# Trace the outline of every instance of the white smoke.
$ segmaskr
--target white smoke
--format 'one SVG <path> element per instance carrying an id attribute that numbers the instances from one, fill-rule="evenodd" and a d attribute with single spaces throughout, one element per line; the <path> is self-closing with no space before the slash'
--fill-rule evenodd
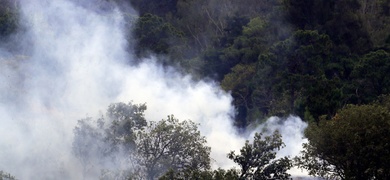
<path id="1" fill-rule="evenodd" d="M 302 144 L 307 142 L 307 139 L 303 137 L 304 131 L 308 125 L 307 123 L 302 121 L 299 117 L 294 116 L 290 116 L 286 118 L 273 117 L 269 118 L 266 122 L 260 125 L 250 134 L 250 138 L 253 139 L 255 132 L 262 132 L 266 136 L 270 136 L 275 130 L 279 131 L 282 136 L 283 141 L 286 146 L 280 150 L 277 154 L 277 158 L 279 158 L 287 156 L 291 158 L 298 155 L 302 149 Z M 307 172 L 294 167 L 287 172 L 295 176 L 307 176 Z"/>
<path id="2" fill-rule="evenodd" d="M 99 111 L 104 112 L 109 104 L 115 102 L 128 102 L 132 100 L 136 103 L 147 103 L 146 119 L 157 121 L 173 113 L 178 119 L 188 119 L 200 123 L 202 134 L 206 136 L 209 144 L 212 148 L 213 167 L 230 168 L 234 163 L 225 157 L 230 150 L 238 150 L 244 143 L 245 139 L 237 135 L 232 124 L 234 109 L 231 105 L 232 99 L 230 95 L 224 92 L 213 82 L 193 81 L 190 76 L 179 73 L 173 68 L 164 68 L 152 59 L 145 59 L 143 63 L 131 67 L 132 57 L 126 50 L 126 31 L 122 15 L 119 10 L 106 12 L 97 11 L 87 7 L 94 7 L 92 0 L 90 5 L 80 5 L 79 1 L 58 0 L 54 1 L 40 0 L 27 0 L 20 2 L 25 31 L 17 36 L 19 47 L 27 48 L 14 51 L 0 49 L 0 159 L 0 169 L 10 173 L 21 179 L 81 179 L 82 175 L 81 164 L 72 156 L 71 149 L 73 137 L 73 130 L 78 120 L 90 116 L 96 117 Z M 289 131 L 301 135 L 302 131 Z M 295 142 L 294 138 L 284 143 Z"/>

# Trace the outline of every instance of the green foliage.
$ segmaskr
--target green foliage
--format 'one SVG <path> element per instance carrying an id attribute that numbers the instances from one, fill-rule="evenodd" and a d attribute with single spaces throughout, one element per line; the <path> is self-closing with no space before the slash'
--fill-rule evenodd
<path id="1" fill-rule="evenodd" d="M 308 30 L 304 31 L 298 30 L 291 37 L 272 46 L 269 49 L 263 48 L 264 53 L 257 53 L 258 58 L 254 63 L 250 63 L 244 60 L 244 56 L 240 57 L 242 60 L 239 64 L 232 68 L 230 73 L 225 76 L 220 85 L 227 91 L 231 91 L 234 98 L 234 104 L 238 109 L 238 120 L 244 127 L 246 123 L 256 118 L 265 117 L 271 115 L 279 115 L 283 116 L 292 113 L 303 115 L 306 110 L 315 118 L 323 114 L 332 115 L 344 102 L 343 97 L 342 82 L 344 67 L 336 66 L 338 59 L 333 57 L 332 51 L 334 47 L 332 42 L 327 34 L 321 34 L 316 31 L 312 31 Z M 253 28 L 244 29 L 246 34 L 253 34 L 254 30 Z M 254 25 L 250 26 L 247 27 L 260 27 Z"/>
<path id="2" fill-rule="evenodd" d="M 360 2 L 357 0 L 320 0 L 316 1 L 308 0 L 285 0 L 284 3 L 287 10 L 287 17 L 291 23 L 295 25 L 297 29 L 304 29 L 317 30 L 330 36 L 332 40 L 338 48 L 334 50 L 341 54 L 348 54 L 352 53 L 357 54 L 363 54 L 372 48 L 372 43 L 367 28 L 363 26 L 362 15 L 358 12 L 362 7 Z"/>
<path id="3" fill-rule="evenodd" d="M 145 167 L 146 178 L 151 180 L 161 176 L 170 169 L 181 175 L 179 176 L 186 176 L 189 172 L 193 173 L 210 168 L 210 147 L 206 147 L 206 140 L 204 136 L 201 136 L 196 124 L 190 121 L 181 121 L 181 122 L 172 115 L 165 120 L 162 120 L 158 122 L 151 122 L 144 131 L 140 131 L 137 136 L 137 153 L 140 157 L 138 162 L 140 165 Z"/>
<path id="4" fill-rule="evenodd" d="M 265 114 L 263 110 L 266 105 L 260 102 L 256 102 L 256 100 L 261 100 L 261 98 L 257 98 L 252 94 L 255 92 L 265 92 L 268 88 L 258 86 L 260 86 L 257 80 L 261 81 L 265 77 L 257 77 L 259 71 L 263 71 L 258 67 L 259 58 L 262 54 L 268 52 L 270 46 L 272 41 L 276 35 L 270 35 L 272 26 L 263 19 L 257 17 L 250 20 L 250 21 L 247 25 L 243 27 L 242 35 L 236 38 L 235 39 L 232 45 L 222 50 L 219 56 L 221 63 L 226 66 L 219 66 L 223 69 L 229 67 L 229 71 L 225 70 L 225 75 L 221 82 L 221 86 L 227 91 L 231 91 L 234 98 L 234 102 L 235 106 L 238 110 L 237 121 L 237 125 L 245 127 L 252 117 L 257 115 L 261 112 Z M 273 84 L 267 84 L 268 87 Z"/>
<path id="5" fill-rule="evenodd" d="M 304 109 L 309 112 L 314 119 L 318 119 L 322 115 L 326 115 L 330 117 L 335 114 L 337 110 L 345 104 L 345 98 L 342 81 L 337 78 L 329 79 L 322 77 L 316 77 L 310 76 L 303 79 L 305 83 L 302 100 L 303 98 L 302 106 L 307 107 Z"/>
<path id="6" fill-rule="evenodd" d="M 75 156 L 79 160 L 83 167 L 83 173 L 86 174 L 89 170 L 90 167 L 94 165 L 94 158 L 104 158 L 104 145 L 105 145 L 103 133 L 100 129 L 102 127 L 97 128 L 91 118 L 87 118 L 85 119 L 79 120 L 77 126 L 73 129 L 74 134 L 74 138 L 72 146 L 72 151 Z"/>
<path id="7" fill-rule="evenodd" d="M 119 145 L 124 146 L 129 152 L 135 148 L 136 130 L 142 130 L 147 124 L 146 120 L 144 116 L 144 112 L 147 108 L 145 104 L 134 105 L 130 102 L 127 104 L 120 102 L 121 103 L 116 103 L 109 105 L 106 116 L 107 120 L 103 118 L 99 120 L 100 123 L 109 122 L 107 129 L 105 131 L 106 135 L 106 141 L 109 142 L 114 149 Z"/>
<path id="8" fill-rule="evenodd" d="M 247 17 L 237 14 L 229 18 L 228 16 L 226 19 L 226 26 L 224 29 L 224 34 L 220 41 L 219 46 L 223 47 L 227 47 L 231 46 L 234 42 L 235 38 L 241 35 L 245 25 L 247 25 L 249 21 L 249 17 L 248 19 Z"/>
<path id="9" fill-rule="evenodd" d="M 148 53 L 152 52 L 158 54 L 169 54 L 171 46 L 175 38 L 181 38 L 183 34 L 177 29 L 168 22 L 165 22 L 163 18 L 152 14 L 145 14 L 139 18 L 135 26 L 134 33 L 135 38 L 136 36 L 137 43 L 136 49 L 136 54 L 141 57 L 147 56 Z"/>
<path id="10" fill-rule="evenodd" d="M 238 107 L 244 107 L 243 111 L 250 109 L 253 103 L 251 100 L 250 96 L 252 92 L 253 88 L 250 82 L 250 81 L 253 77 L 256 69 L 254 64 L 250 64 L 246 65 L 239 64 L 232 68 L 232 72 L 226 75 L 222 81 L 221 84 L 222 88 L 226 90 L 231 91 L 233 97 L 235 97 L 234 102 L 235 106 Z M 245 123 L 243 124 L 238 124 L 239 126 L 244 127 Z M 244 119 L 247 117 L 237 117 L 240 118 Z M 242 115 L 243 113 L 242 112 L 238 115 Z"/>
<path id="11" fill-rule="evenodd" d="M 381 58 L 384 64 L 389 47 L 390 17 L 390 4 L 388 0 L 375 0 L 371 1 L 359 0 L 279 0 L 275 1 L 263 0 L 248 0 L 244 2 L 237 0 L 174 0 L 159 2 L 152 0 L 131 0 L 130 2 L 139 10 L 141 16 L 136 25 L 134 32 L 137 44 L 135 50 L 139 57 L 148 56 L 150 52 L 165 56 L 164 63 L 170 65 L 179 65 L 198 78 L 212 78 L 220 83 L 225 90 L 232 92 L 237 113 L 236 124 L 243 127 L 255 119 L 262 119 L 271 115 L 285 115 L 291 113 L 302 116 L 307 112 L 315 119 L 324 114 L 329 117 L 335 114 L 336 110 L 348 103 L 358 104 L 372 102 L 380 94 L 388 93 L 388 86 L 386 78 L 380 78 L 379 74 L 386 74 L 382 68 L 378 73 L 367 62 Z M 249 68 L 246 73 L 242 68 Z"/>
<path id="12" fill-rule="evenodd" d="M 276 150 L 280 150 L 284 145 L 282 141 L 281 136 L 276 130 L 272 136 L 266 136 L 262 139 L 262 134 L 256 133 L 254 139 L 253 143 L 246 142 L 244 146 L 240 151 L 240 154 L 236 155 L 234 151 L 233 151 L 228 154 L 228 158 L 232 160 L 236 163 L 241 167 L 241 171 L 238 179 L 288 179 L 290 175 L 285 171 L 289 170 L 292 166 L 290 159 L 286 157 L 280 159 L 274 160 L 276 157 Z"/>
<path id="13" fill-rule="evenodd" d="M 364 105 L 358 106 L 354 105 L 350 105 L 340 110 L 331 120 L 322 119 L 318 124 L 312 122 L 306 131 L 306 135 L 310 143 L 304 144 L 301 156 L 295 158 L 296 162 L 299 167 L 307 169 L 311 175 L 326 177 L 338 177 L 342 179 L 389 179 L 390 165 L 387 163 L 390 159 L 390 112 L 388 108 L 380 105 Z"/>
<path id="14" fill-rule="evenodd" d="M 360 98 L 362 102 L 366 103 L 375 100 L 377 96 L 390 93 L 390 79 L 387 75 L 388 72 L 390 72 L 390 54 L 383 50 L 377 50 L 364 55 L 357 64 L 353 72 L 353 75 L 358 85 L 356 92 Z"/>
<path id="15" fill-rule="evenodd" d="M 205 137 L 201 135 L 198 129 L 198 125 L 190 121 L 180 121 L 172 116 L 160 121 L 147 123 L 143 112 L 147 109 L 145 104 L 136 105 L 131 103 L 114 103 L 109 106 L 105 115 L 95 121 L 91 118 L 79 120 L 77 125 L 74 130 L 73 153 L 80 161 L 83 167 L 84 176 L 101 173 L 100 179 L 135 178 L 141 178 L 154 179 L 159 177 L 171 169 L 183 176 L 189 174 L 206 170 L 210 168 L 210 147 L 206 147 L 206 141 Z"/>
<path id="16" fill-rule="evenodd" d="M 226 170 L 222 169 L 218 169 L 213 171 L 208 170 L 204 171 L 193 171 L 181 173 L 176 173 L 176 172 L 172 170 L 168 171 L 165 175 L 159 178 L 159 180 L 186 180 L 190 179 L 203 180 L 236 180 L 240 177 L 238 175 L 238 171 L 234 169 Z"/>
<path id="17" fill-rule="evenodd" d="M 147 124 L 144 115 L 146 108 L 146 104 L 132 104 L 130 101 L 128 104 L 120 102 L 109 105 L 106 115 L 96 120 L 89 118 L 79 120 L 77 125 L 74 129 L 74 138 L 72 146 L 72 153 L 78 158 L 82 165 L 84 175 L 97 172 L 89 172 L 93 170 L 95 166 L 106 168 L 104 162 L 107 161 L 118 161 L 119 163 L 121 157 L 117 157 L 118 154 L 124 153 L 124 156 L 131 157 L 133 151 L 136 147 L 136 131 L 142 130 Z"/>
<path id="18" fill-rule="evenodd" d="M 359 14 L 362 20 L 363 27 L 365 27 L 367 31 L 370 36 L 370 38 L 373 43 L 374 47 L 381 47 L 386 46 L 386 40 L 389 35 L 390 24 L 389 23 L 390 20 L 389 15 L 390 17 L 389 9 L 390 5 L 390 1 L 386 0 L 379 0 L 369 1 L 359 0 L 361 6 L 360 7 Z"/>
<path id="19" fill-rule="evenodd" d="M 235 169 L 235 168 L 227 170 L 221 169 L 213 170 L 213 171 L 206 169 L 186 169 L 183 171 L 176 171 L 172 169 L 164 174 L 159 180 L 165 180 L 171 179 L 180 180 L 193 179 L 204 180 L 235 180 L 240 179 L 244 180 L 259 179 L 289 179 L 290 175 L 286 171 L 290 169 L 292 166 L 291 160 L 287 157 L 276 159 L 276 151 L 283 147 L 284 145 L 282 141 L 281 136 L 276 130 L 272 136 L 266 136 L 262 140 L 262 134 L 256 133 L 254 139 L 253 143 L 246 142 L 240 151 L 240 154 L 237 154 L 233 151 L 228 154 L 228 158 L 232 160 L 239 165 L 240 169 Z"/>
<path id="20" fill-rule="evenodd" d="M 135 40 L 135 53 L 141 59 L 153 53 L 167 58 L 163 59 L 164 65 L 180 64 L 195 76 L 213 78 L 220 83 L 224 90 L 231 92 L 236 110 L 236 125 L 243 128 L 255 120 L 274 115 L 284 116 L 290 114 L 296 114 L 311 122 L 307 132 L 310 142 L 304 145 L 303 155 L 298 160 L 300 166 L 308 169 L 312 175 L 368 179 L 372 178 L 381 179 L 388 178 L 389 167 L 381 163 L 379 157 L 388 160 L 388 145 L 380 143 L 388 141 L 388 126 L 385 122 L 390 103 L 383 94 L 390 94 L 390 81 L 387 74 L 390 70 L 390 0 L 274 0 L 220 0 L 129 0 L 140 15 L 132 30 Z M 121 161 L 112 156 L 118 152 L 127 153 L 134 160 L 139 160 L 149 178 L 155 178 L 167 172 L 161 179 L 237 179 L 241 176 L 260 176 L 258 172 L 268 173 L 256 162 L 246 161 L 245 156 L 251 160 L 258 155 L 257 145 L 275 140 L 276 144 L 274 148 L 282 146 L 276 137 L 262 141 L 260 135 L 255 136 L 255 144 L 245 143 L 240 156 L 230 152 L 230 157 L 237 163 L 242 165 L 242 170 L 207 170 L 209 161 L 209 148 L 205 146 L 205 139 L 199 133 L 195 124 L 189 121 L 180 122 L 172 116 L 160 122 L 147 124 L 144 115 L 146 104 L 139 105 L 120 103 L 109 105 L 107 113 L 97 120 L 90 118 L 80 120 L 74 130 L 73 152 L 83 165 L 85 174 L 95 165 L 101 163 L 93 157 L 100 159 L 110 158 Z M 0 0 L 0 41 L 16 32 L 19 22 L 19 1 Z M 124 170 L 112 171 L 104 168 L 102 178 L 110 179 L 131 174 Z M 175 143 L 168 143 L 166 147 L 155 140 L 162 138 L 169 142 L 182 138 L 183 143 L 198 149 L 188 149 Z M 289 162 L 281 159 L 280 164 L 268 165 L 268 169 L 284 171 L 276 168 Z M 359 104 L 368 104 L 379 98 L 375 105 L 350 106 L 344 107 L 347 103 Z M 100 1 L 95 6 L 100 9 L 115 7 L 106 7 L 108 1 Z M 179 158 L 172 159 L 179 151 L 184 159 L 191 159 L 192 165 Z M 120 3 L 124 0 L 110 0 L 108 4 Z M 139 150 L 137 157 L 133 154 L 133 150 Z M 142 170 L 137 173 L 135 177 L 142 176 Z M 174 163 L 182 162 L 183 168 Z M 336 112 L 343 107 L 335 117 Z"/>

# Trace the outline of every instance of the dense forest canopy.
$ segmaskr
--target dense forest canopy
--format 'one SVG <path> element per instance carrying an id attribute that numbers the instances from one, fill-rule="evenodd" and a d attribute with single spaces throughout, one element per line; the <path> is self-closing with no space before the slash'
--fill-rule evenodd
<path id="1" fill-rule="evenodd" d="M 236 122 L 238 126 L 244 127 L 256 120 L 275 115 L 284 116 L 290 114 L 296 114 L 308 120 L 316 120 L 322 115 L 333 116 L 337 110 L 348 104 L 365 104 L 374 101 L 377 96 L 388 93 L 389 86 L 387 77 L 389 32 L 389 15 L 390 1 L 340 0 L 270 0 L 251 1 L 221 0 L 201 1 L 197 0 L 155 1 L 143 1 L 131 0 L 130 2 L 139 13 L 140 17 L 134 32 L 137 44 L 136 48 L 138 56 L 144 56 L 146 52 L 153 52 L 170 58 L 170 64 L 179 65 L 200 78 L 211 78 L 219 82 L 226 91 L 231 91 L 237 112 Z"/>
<path id="2" fill-rule="evenodd" d="M 291 176 L 287 172 L 292 166 L 292 160 L 288 157 L 276 158 L 277 151 L 284 147 L 280 133 L 276 130 L 270 137 L 255 133 L 253 142 L 246 141 L 239 154 L 231 150 L 227 157 L 237 163 L 240 168 L 211 170 L 211 161 L 210 154 L 211 148 L 207 146 L 207 142 L 198 129 L 198 125 L 190 120 L 184 120 L 180 121 L 172 115 L 158 122 L 151 121 L 147 122 L 144 116 L 145 104 L 135 104 L 130 103 L 116 103 L 109 105 L 106 114 L 99 119 L 87 118 L 79 120 L 74 130 L 73 152 L 82 165 L 84 178 L 89 177 L 94 174 L 98 174 L 100 179 L 146 179 L 150 180 L 161 179 L 202 179 L 206 180 L 229 179 L 287 179 Z M 110 161 L 114 164 L 106 164 Z"/>
<path id="3" fill-rule="evenodd" d="M 354 0 L 324 1 L 326 0 L 264 0 L 256 1 L 218 0 L 204 1 L 196 0 L 172 0 L 166 1 L 140 0 L 114 0 L 101 2 L 95 6 L 101 8 L 109 3 L 118 5 L 128 3 L 139 12 L 139 17 L 128 31 L 129 37 L 135 52 L 139 58 L 148 56 L 152 53 L 157 55 L 163 64 L 179 66 L 197 78 L 210 78 L 218 81 L 225 90 L 231 92 L 237 112 L 236 120 L 237 126 L 244 127 L 254 121 L 274 115 L 284 116 L 290 114 L 295 114 L 307 119 L 317 119 L 322 115 L 333 116 L 336 111 L 347 104 L 363 104 L 372 102 L 377 96 L 389 93 L 389 84 L 387 76 L 388 57 L 390 2 L 381 0 L 374 1 Z M 18 5 L 16 1 L 2 0 L 0 11 L 0 37 L 5 38 L 18 30 Z M 125 13 L 128 21 L 134 21 L 134 16 Z"/>
<path id="4" fill-rule="evenodd" d="M 192 75 L 193 79 L 208 79 L 216 82 L 227 92 L 231 93 L 236 114 L 235 119 L 235 126 L 243 130 L 253 123 L 260 122 L 271 116 L 286 116 L 294 114 L 311 123 L 306 133 L 310 142 L 304 146 L 303 156 L 296 159 L 298 165 L 309 170 L 312 175 L 359 179 L 389 178 L 388 165 L 379 162 L 382 155 L 388 161 L 389 109 L 385 95 L 390 94 L 390 0 L 245 0 L 197 0 L 100 0 L 95 4 L 97 9 L 102 12 L 108 9 L 130 5 L 137 11 L 138 16 L 126 8 L 120 8 L 129 26 L 125 26 L 129 44 L 128 51 L 134 52 L 138 61 L 142 61 L 145 57 L 156 56 L 158 61 L 165 66 L 175 66 Z M 88 158 L 90 151 L 77 144 L 88 144 L 100 153 L 99 145 L 84 138 L 77 139 L 78 136 L 99 136 L 98 143 L 112 143 L 112 148 L 118 147 L 132 151 L 137 149 L 144 169 L 149 179 L 174 177 L 179 178 L 195 176 L 235 178 L 260 177 L 267 168 L 256 164 L 256 168 L 242 166 L 242 170 L 226 170 L 206 171 L 209 167 L 209 147 L 204 146 L 206 141 L 197 131 L 196 125 L 187 121 L 180 123 L 172 116 L 158 123 L 148 125 L 143 116 L 145 105 L 117 104 L 109 107 L 108 112 L 122 111 L 134 111 L 131 118 L 132 122 L 121 119 L 107 127 L 96 125 L 95 129 L 89 126 L 91 119 L 81 120 L 75 130 L 74 152 L 88 168 L 90 162 Z M 166 156 L 149 157 L 148 148 L 162 145 L 150 143 L 160 137 L 173 139 L 183 135 L 196 134 L 188 137 L 198 148 L 188 150 L 188 154 L 181 154 L 184 159 L 177 166 L 172 164 L 166 167 L 167 161 L 179 161 L 169 154 L 174 151 L 168 148 Z M 5 43 L 24 28 L 19 17 L 20 1 L 0 0 L 0 42 Z M 265 142 L 261 141 L 261 135 L 256 135 L 254 145 L 247 142 L 241 151 L 241 155 L 231 152 L 228 157 L 239 164 L 252 147 L 259 143 L 274 143 L 270 150 L 278 149 L 283 145 L 276 133 L 273 138 L 268 136 Z M 284 164 L 279 177 L 287 178 L 286 169 L 292 166 L 288 158 L 279 162 Z M 158 128 L 171 129 L 179 134 L 164 134 Z M 360 166 L 353 162 L 348 162 L 349 158 L 358 160 L 368 166 Z M 367 143 L 365 137 L 382 140 L 384 144 L 373 140 L 371 144 Z M 0 171 L 0 178 L 14 178 Z M 107 114 L 108 119 L 119 119 L 113 114 Z M 344 134 L 346 129 L 350 132 L 356 132 L 356 137 L 348 133 Z M 360 146 L 365 153 L 353 151 Z M 358 131 L 359 127 L 365 127 L 367 132 Z M 195 154 L 203 159 L 190 159 Z M 373 151 L 378 152 L 372 156 L 366 155 Z M 107 153 L 116 149 L 105 149 Z M 272 160 L 275 154 L 269 153 Z M 348 156 L 342 157 L 348 151 Z M 375 134 L 379 130 L 381 135 Z M 350 163 L 345 165 L 339 162 Z"/>

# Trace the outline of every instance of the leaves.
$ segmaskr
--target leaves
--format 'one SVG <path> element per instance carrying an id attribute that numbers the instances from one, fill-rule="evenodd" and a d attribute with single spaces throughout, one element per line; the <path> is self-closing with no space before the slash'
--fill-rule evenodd
<path id="1" fill-rule="evenodd" d="M 374 51 L 364 55 L 359 61 L 355 67 L 352 73 L 355 78 L 358 85 L 357 96 L 365 96 L 361 97 L 362 101 L 366 103 L 368 102 L 372 102 L 377 96 L 390 93 L 390 80 L 386 73 L 390 71 L 390 54 L 383 50 L 377 50 L 379 51 Z"/>
<path id="2" fill-rule="evenodd" d="M 309 143 L 304 145 L 304 149 L 301 156 L 296 158 L 297 165 L 308 170 L 311 175 L 330 177 L 337 176 L 344 179 L 370 179 L 374 178 L 385 179 L 389 177 L 390 167 L 387 162 L 390 158 L 389 144 L 390 140 L 390 110 L 380 105 L 360 105 L 362 106 L 349 105 L 341 110 L 330 120 L 322 119 L 319 124 L 311 123 L 305 134 L 309 138 Z"/>
<path id="3" fill-rule="evenodd" d="M 84 175 L 101 171 L 101 178 L 109 179 L 115 177 L 128 177 L 132 176 L 141 178 L 154 179 L 160 177 L 166 172 L 171 169 L 183 176 L 183 173 L 188 173 L 206 170 L 210 168 L 210 147 L 206 146 L 207 141 L 200 133 L 198 129 L 198 125 L 191 121 L 180 121 L 172 115 L 167 118 L 157 122 L 151 122 L 147 123 L 143 113 L 146 109 L 146 104 L 133 104 L 130 102 L 127 104 L 119 102 L 109 105 L 106 115 L 96 120 L 89 118 L 79 120 L 77 125 L 74 130 L 73 153 L 80 161 L 83 167 L 83 171 Z"/>
<path id="4" fill-rule="evenodd" d="M 205 137 L 201 136 L 196 124 L 190 121 L 184 121 L 180 122 L 173 115 L 164 120 L 157 122 L 152 122 L 145 130 L 138 133 L 137 148 L 138 155 L 140 156 L 139 161 L 141 165 L 145 166 L 148 179 L 153 179 L 160 176 L 165 172 L 171 169 L 178 172 L 186 170 L 204 170 L 210 168 L 210 160 L 209 156 L 210 152 L 210 147 L 205 146 L 206 142 Z"/>
<path id="5" fill-rule="evenodd" d="M 106 135 L 106 140 L 111 144 L 113 149 L 119 145 L 123 145 L 129 152 L 135 148 L 135 134 L 137 130 L 141 130 L 146 124 L 146 120 L 144 116 L 144 111 L 147 109 L 145 104 L 134 105 L 130 102 L 127 104 L 121 102 L 112 104 L 108 107 L 106 117 L 109 124 L 105 131 Z M 103 118 L 99 121 L 105 121 Z"/>
<path id="6" fill-rule="evenodd" d="M 268 179 L 272 178 L 281 179 L 288 179 L 290 175 L 286 171 L 292 167 L 290 160 L 286 157 L 277 160 L 273 160 L 276 158 L 276 151 L 284 146 L 279 132 L 275 131 L 272 136 L 265 136 L 263 141 L 262 138 L 262 134 L 257 133 L 255 134 L 253 143 L 249 143 L 247 140 L 245 144 L 241 149 L 239 154 L 237 154 L 233 151 L 228 154 L 228 158 L 232 160 L 236 163 L 241 167 L 241 172 L 238 179 Z"/>
<path id="7" fill-rule="evenodd" d="M 102 170 L 109 171 L 113 167 L 121 166 L 120 163 L 128 163 L 129 160 L 133 158 L 136 146 L 135 142 L 136 132 L 142 130 L 146 125 L 146 120 L 144 116 L 144 112 L 146 109 L 146 104 L 141 104 L 137 105 L 130 102 L 126 104 L 121 102 L 110 104 L 105 115 L 95 120 L 90 117 L 79 120 L 77 125 L 74 129 L 74 138 L 72 146 L 73 154 L 78 158 L 82 165 L 84 175 L 96 173 Z M 122 171 L 124 169 L 119 169 L 118 172 Z M 107 173 L 106 173 L 101 175 L 107 176 Z M 131 163 L 128 167 L 132 167 Z"/>

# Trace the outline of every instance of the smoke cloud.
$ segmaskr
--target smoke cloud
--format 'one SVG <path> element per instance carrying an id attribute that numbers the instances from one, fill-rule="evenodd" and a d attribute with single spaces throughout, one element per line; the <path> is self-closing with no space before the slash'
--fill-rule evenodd
<path id="1" fill-rule="evenodd" d="M 125 102 L 146 103 L 148 107 L 145 115 L 148 120 L 158 121 L 173 113 L 178 119 L 189 119 L 199 123 L 202 134 L 206 136 L 209 144 L 212 148 L 213 167 L 230 168 L 233 164 L 225 155 L 231 150 L 238 150 L 245 143 L 245 137 L 238 136 L 232 124 L 235 109 L 231 105 L 232 99 L 230 95 L 220 89 L 216 83 L 207 81 L 193 81 L 191 76 L 180 73 L 174 69 L 161 66 L 152 57 L 136 65 L 132 65 L 132 55 L 127 50 L 126 36 L 128 32 L 123 15 L 119 10 L 100 10 L 94 6 L 98 1 L 87 4 L 81 1 L 61 0 L 52 1 L 32 0 L 21 1 L 21 21 L 23 25 L 23 31 L 15 35 L 12 43 L 3 44 L 0 51 L 0 169 L 10 173 L 20 179 L 81 179 L 82 175 L 81 165 L 71 152 L 74 128 L 78 120 L 88 116 L 98 117 L 100 112 L 104 112 L 109 104 L 115 102 Z M 296 147 L 301 146 L 302 132 L 305 126 L 298 117 L 290 117 L 282 123 L 276 118 L 272 118 L 262 127 L 279 128 L 287 145 L 285 154 L 298 151 Z"/>
<path id="2" fill-rule="evenodd" d="M 253 130 L 250 135 L 250 139 L 253 139 L 255 132 L 261 132 L 267 136 L 271 135 L 274 131 L 278 130 L 282 136 L 283 141 L 286 146 L 279 151 L 278 150 L 277 159 L 286 156 L 293 157 L 298 155 L 302 149 L 302 144 L 307 143 L 307 139 L 303 137 L 304 131 L 308 125 L 304 122 L 298 117 L 294 116 L 290 116 L 286 118 L 273 117 L 269 118 L 266 122 L 260 125 Z M 295 176 L 307 176 L 307 172 L 294 167 L 287 172 Z"/>

